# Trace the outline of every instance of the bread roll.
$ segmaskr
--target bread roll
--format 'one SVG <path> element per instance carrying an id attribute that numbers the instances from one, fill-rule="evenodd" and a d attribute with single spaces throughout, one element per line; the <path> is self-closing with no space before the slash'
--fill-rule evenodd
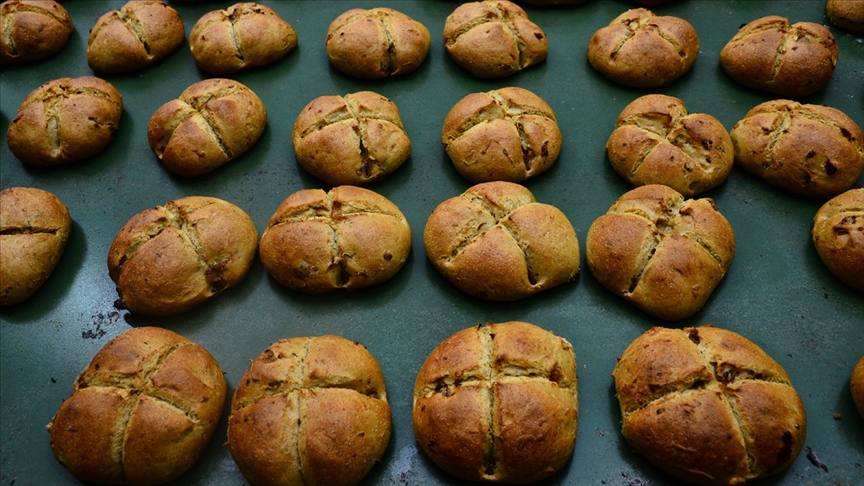
<path id="1" fill-rule="evenodd" d="M 720 65 L 733 80 L 744 86 L 765 91 L 784 97 L 799 97 L 812 94 L 824 88 L 832 77 L 838 58 L 838 46 L 831 32 L 820 24 L 809 22 L 800 22 L 790 25 L 787 18 L 776 16 L 767 16 L 753 21 L 741 27 L 720 53 Z"/>
<path id="2" fill-rule="evenodd" d="M 853 400 L 860 416 L 864 419 L 864 357 L 862 357 L 854 368 L 852 374 L 850 381 L 850 388 Z"/>
<path id="3" fill-rule="evenodd" d="M 199 459 L 219 422 L 226 396 L 226 382 L 219 364 L 204 348 L 171 331 L 155 327 L 132 328 L 111 340 L 97 353 L 75 382 L 72 396 L 64 402 L 48 427 L 52 449 L 57 460 L 82 481 L 99 484 L 154 485 L 167 482 L 180 476 Z"/>
<path id="4" fill-rule="evenodd" d="M 118 233 L 109 249 L 108 266 L 110 276 L 117 286 L 119 299 L 115 305 L 140 314 L 163 316 L 184 312 L 240 282 L 248 272 L 257 246 L 257 231 L 249 216 L 241 209 L 231 203 L 212 197 L 191 196 L 168 202 L 163 206 L 145 210 L 133 217 Z"/>
<path id="5" fill-rule="evenodd" d="M 622 416 L 622 432 L 629 445 L 657 466 L 679 479 L 693 484 L 725 486 L 770 476 L 788 468 L 794 461 L 805 443 L 807 422 L 804 406 L 783 368 L 756 345 L 738 334 L 708 325 L 696 328 L 674 329 L 654 327 L 632 342 L 618 360 L 613 376 Z"/>
<path id="6" fill-rule="evenodd" d="M 826 11 L 829 18 L 833 24 L 847 31 L 860 35 L 864 35 L 864 2 L 857 0 L 827 0 L 826 7 Z"/>
<path id="7" fill-rule="evenodd" d="M 735 163 L 744 169 L 764 179 L 771 185 L 802 195 L 815 198 L 828 198 L 838 195 L 853 186 L 864 171 L 864 133 L 852 119 L 839 110 L 822 105 L 801 104 L 788 100 L 773 100 L 758 105 L 749 111 L 744 118 L 735 124 L 730 132 L 735 152 Z"/>
<path id="8" fill-rule="evenodd" d="M 368 90 L 343 96 L 323 96 L 315 99 L 302 110 L 293 127 L 292 140 L 297 161 L 307 172 L 333 186 L 349 184 L 360 185 L 379 180 L 400 167 L 411 154 L 411 143 L 402 123 L 398 109 L 394 103 L 385 97 Z"/>
<path id="9" fill-rule="evenodd" d="M 568 462 L 574 449 L 578 422 L 578 399 L 575 355 L 570 342 L 534 325 L 522 321 L 467 328 L 454 334 L 436 347 L 428 357 L 419 372 L 414 387 L 413 420 L 415 435 L 421 448 L 434 463 L 449 473 L 467 480 L 508 483 L 529 483 L 551 476 Z"/>
<path id="10" fill-rule="evenodd" d="M 239 469 L 252 486 L 291 486 L 316 484 L 332 486 L 351 486 L 357 484 L 382 457 L 387 447 L 391 432 L 391 415 L 382 372 L 377 362 L 364 346 L 337 336 L 324 336 L 283 339 L 269 347 L 253 361 L 239 382 L 232 401 L 228 430 L 228 446 Z"/>
<path id="11" fill-rule="evenodd" d="M 271 8 L 257 3 L 237 3 L 223 10 L 212 11 L 201 17 L 190 32 L 190 46 L 192 54 L 199 68 L 212 75 L 223 76 L 253 68 L 267 66 L 279 60 L 295 49 L 298 39 L 293 27 L 279 16 L 277 12 Z"/>
<path id="12" fill-rule="evenodd" d="M 556 161 L 561 149 L 562 136 L 552 109 L 542 98 L 527 90 L 515 86 L 486 92 L 470 94 L 458 102 L 450 111 L 445 119 L 442 134 L 442 141 L 451 160 L 462 176 L 474 183 L 502 180 L 512 182 L 520 182 L 543 173 Z"/>
<path id="13" fill-rule="evenodd" d="M 864 187 L 857 187 L 831 199 L 822 206 L 815 215 L 812 236 L 815 247 L 820 258 L 832 274 L 850 286 L 864 292 Z"/>
<path id="14" fill-rule="evenodd" d="M 343 13 L 330 24 L 326 39 L 326 49 L 328 57 L 335 68 L 347 75 L 363 79 L 377 79 L 408 74 L 416 70 L 426 58 L 430 48 L 431 41 L 428 29 L 421 23 L 398 11 L 388 8 L 375 8 L 368 10 L 355 8 Z"/>
<path id="15" fill-rule="evenodd" d="M 63 253 L 71 231 L 71 218 L 68 210 L 61 200 L 54 195 L 41 189 L 21 187 L 10 187 L 0 191 L 0 306 L 9 306 L 18 304 L 30 298 L 47 280 L 57 265 Z"/>
<path id="16" fill-rule="evenodd" d="M 637 88 L 656 88 L 670 84 L 691 69 L 699 54 L 699 40 L 695 30 L 690 23 L 683 19 L 671 16 L 657 16 L 647 9 L 639 8 L 625 12 L 613 20 L 609 25 L 598 30 L 590 39 L 587 51 L 589 61 L 593 68 L 612 81 L 625 86 Z"/>
<path id="17" fill-rule="evenodd" d="M 481 2 L 465 3 L 456 8 L 446 19 L 443 36 L 445 47 L 450 57 L 460 66 L 479 78 L 502 78 L 544 61 L 548 53 L 548 44 L 545 34 L 540 27 L 530 21 L 525 11 L 517 5 L 507 0 L 485 0 Z"/>
<path id="18" fill-rule="evenodd" d="M 9 0 L 0 4 L 0 65 L 5 66 L 40 60 L 59 52 L 66 44 L 74 28 L 72 20 L 65 8 L 54 0 Z"/>
<path id="19" fill-rule="evenodd" d="M 150 147 L 169 171 L 182 176 L 198 176 L 211 172 L 248 151 L 259 139 L 266 125 L 267 114 L 265 106 L 257 95 L 244 85 L 234 80 L 215 78 L 195 83 L 184 90 L 178 99 L 167 102 L 154 113 L 149 122 L 147 132 Z"/>
<path id="20" fill-rule="evenodd" d="M 607 213 L 593 222 L 586 237 L 586 256 L 589 269 L 600 284 L 650 315 L 669 321 L 684 319 L 699 311 L 729 269 L 735 253 L 735 239 L 732 227 L 709 198 L 685 200 L 681 194 L 666 186 L 653 184 L 639 187 L 624 194 L 614 203 Z"/>
<path id="21" fill-rule="evenodd" d="M 123 109 L 123 102 L 120 93 L 109 83 L 99 78 L 86 76 L 77 78 L 63 78 L 47 82 L 29 94 L 20 105 L 18 113 L 7 130 L 8 149 L 22 162 L 38 166 L 52 166 L 86 159 L 98 153 L 110 144 L 118 130 Z"/>
<path id="22" fill-rule="evenodd" d="M 411 248 L 411 232 L 407 221 L 397 206 L 379 194 L 366 189 L 350 186 L 339 186 L 327 193 L 317 189 L 302 190 L 285 199 L 270 219 L 260 242 L 261 260 L 270 275 L 283 285 L 291 289 L 311 293 L 319 293 L 338 289 L 355 290 L 378 284 L 390 279 L 400 270 L 406 261 Z"/>
<path id="23" fill-rule="evenodd" d="M 89 68 L 98 73 L 113 74 L 130 72 L 140 70 L 166 57 L 177 49 L 184 40 L 185 30 L 179 13 L 165 3 L 157 0 L 132 0 L 122 6 L 120 10 L 113 10 L 101 16 L 90 31 L 86 55 Z"/>
<path id="24" fill-rule="evenodd" d="M 578 275 L 580 262 L 579 244 L 575 231 L 564 214 L 555 207 L 536 202 L 531 192 L 520 184 L 499 181 L 475 185 L 459 196 L 446 200 L 435 209 L 427 221 L 424 233 L 424 242 L 428 258 L 438 271 L 459 289 L 476 298 L 494 301 L 511 301 L 524 298 L 571 281 Z"/>

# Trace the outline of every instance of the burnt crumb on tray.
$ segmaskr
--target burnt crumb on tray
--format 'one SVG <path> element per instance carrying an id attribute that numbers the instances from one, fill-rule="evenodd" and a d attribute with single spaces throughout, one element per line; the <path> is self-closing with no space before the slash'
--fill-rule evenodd
<path id="1" fill-rule="evenodd" d="M 807 453 L 806 457 L 813 465 L 824 470 L 827 474 L 828 468 L 826 464 L 819 460 L 815 453 L 813 451 L 811 447 L 807 446 L 806 445 L 805 449 Z"/>

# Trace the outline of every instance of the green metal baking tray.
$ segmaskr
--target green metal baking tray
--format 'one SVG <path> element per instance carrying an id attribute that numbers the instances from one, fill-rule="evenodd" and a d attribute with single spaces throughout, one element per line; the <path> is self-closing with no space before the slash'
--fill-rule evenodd
<path id="1" fill-rule="evenodd" d="M 758 483 L 768 485 L 864 485 L 864 422 L 854 409 L 848 383 L 852 368 L 864 353 L 864 295 L 837 281 L 821 263 L 809 238 L 813 215 L 824 201 L 807 199 L 779 190 L 737 168 L 723 185 L 707 193 L 734 227 L 738 251 L 728 274 L 699 314 L 676 323 L 659 322 L 604 290 L 585 268 L 576 281 L 516 303 L 493 303 L 474 299 L 453 288 L 427 261 L 421 237 L 426 221 L 435 206 L 471 186 L 452 167 L 440 142 L 441 125 L 449 109 L 466 94 L 513 85 L 530 89 L 545 99 L 556 112 L 564 138 L 561 156 L 549 172 L 525 183 L 539 201 L 559 207 L 574 225 L 583 248 L 588 226 L 631 186 L 613 172 L 603 150 L 621 109 L 635 98 L 654 91 L 682 98 L 689 110 L 714 115 L 729 129 L 752 107 L 773 97 L 732 83 L 718 65 L 719 52 L 742 24 L 771 13 L 824 24 L 835 34 L 841 51 L 836 73 L 827 88 L 800 101 L 838 107 L 864 127 L 864 40 L 834 27 L 826 17 L 824 0 L 676 0 L 654 8 L 654 13 L 684 17 L 697 29 L 701 52 L 693 70 L 666 88 L 650 91 L 623 88 L 608 81 L 589 66 L 585 50 L 592 33 L 635 4 L 624 0 L 589 0 L 578 6 L 545 8 L 525 6 L 532 20 L 547 33 L 550 48 L 547 62 L 502 80 L 476 80 L 449 59 L 440 39 L 446 17 L 459 3 L 444 1 L 265 1 L 297 30 L 300 47 L 275 65 L 235 76 L 259 95 L 268 109 L 268 127 L 249 153 L 204 177 L 180 178 L 165 171 L 148 147 L 145 128 L 153 112 L 188 86 L 208 76 L 196 67 L 187 41 L 171 56 L 139 73 L 104 77 L 122 93 L 125 107 L 117 137 L 108 148 L 90 160 L 54 168 L 28 168 L 10 154 L 4 135 L 0 152 L 1 187 L 30 186 L 52 191 L 67 204 L 74 222 L 64 257 L 46 285 L 26 303 L 0 312 L 0 485 L 78 484 L 77 480 L 54 460 L 45 427 L 70 393 L 74 379 L 106 341 L 131 327 L 153 325 L 171 329 L 208 348 L 224 369 L 231 394 L 250 360 L 279 338 L 334 333 L 366 345 L 383 367 L 393 418 L 393 436 L 383 459 L 363 481 L 366 485 L 461 484 L 436 468 L 417 447 L 410 422 L 414 377 L 431 349 L 453 332 L 484 322 L 529 321 L 569 340 L 576 351 L 579 374 L 580 424 L 573 459 L 545 484 L 660 485 L 674 481 L 632 451 L 620 434 L 620 415 L 611 376 L 618 356 L 632 340 L 652 326 L 683 327 L 711 323 L 749 337 L 785 367 L 804 402 L 809 420 L 807 447 L 788 471 Z M 115 310 L 116 291 L 106 269 L 107 250 L 118 230 L 137 212 L 188 195 L 216 196 L 240 206 L 251 216 L 260 233 L 282 199 L 302 188 L 328 188 L 298 168 L 289 137 L 300 109 L 317 96 L 372 90 L 391 98 L 399 108 L 414 148 L 410 159 L 398 171 L 370 187 L 400 206 L 412 227 L 413 247 L 407 264 L 393 280 L 369 290 L 310 296 L 287 290 L 270 278 L 257 258 L 245 281 L 216 298 L 176 318 L 152 318 Z M 431 52 L 419 70 L 407 76 L 375 82 L 352 79 L 331 68 L 323 45 L 329 23 L 348 8 L 394 7 L 426 25 L 433 36 Z M 45 62 L 0 70 L 0 124 L 4 132 L 24 97 L 42 83 L 56 78 L 92 75 L 85 58 L 88 31 L 101 14 L 121 6 L 122 2 L 75 0 L 64 2 L 77 29 L 63 51 Z M 175 484 L 238 485 L 245 483 L 225 444 L 228 407 L 202 459 Z M 174 2 L 188 31 L 205 12 L 229 6 L 230 2 Z"/>

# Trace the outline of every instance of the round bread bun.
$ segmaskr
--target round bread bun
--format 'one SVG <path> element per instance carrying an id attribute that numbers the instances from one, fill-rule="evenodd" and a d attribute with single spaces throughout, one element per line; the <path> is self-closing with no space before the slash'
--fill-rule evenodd
<path id="1" fill-rule="evenodd" d="M 820 24 L 809 22 L 800 22 L 790 25 L 788 19 L 780 16 L 767 16 L 745 24 L 720 52 L 720 65 L 733 80 L 746 87 L 762 90 L 784 97 L 799 97 L 812 94 L 824 88 L 832 77 L 837 63 L 839 50 L 836 41 L 830 31 Z"/>
<path id="2" fill-rule="evenodd" d="M 0 306 L 9 306 L 18 304 L 28 299 L 44 284 L 58 264 L 63 253 L 71 231 L 71 219 L 68 209 L 60 199 L 53 194 L 37 188 L 12 187 L 0 190 Z"/>
<path id="3" fill-rule="evenodd" d="M 589 269 L 600 284 L 652 316 L 669 321 L 684 319 L 699 311 L 729 269 L 735 253 L 735 239 L 732 227 L 714 205 L 713 199 L 685 199 L 681 194 L 666 186 L 656 184 L 643 186 L 625 193 L 612 206 L 607 213 L 593 222 L 586 237 L 586 258 Z"/>
<path id="4" fill-rule="evenodd" d="M 477 481 L 509 483 L 529 483 L 551 476 L 566 464 L 574 450 L 578 421 L 578 398 L 575 354 L 568 341 L 534 325 L 523 322 L 509 322 L 468 328 L 453 334 L 432 351 L 419 371 L 414 387 L 413 424 L 417 443 L 433 462 L 447 472 L 460 478 Z"/>
<path id="5" fill-rule="evenodd" d="M 520 182 L 543 173 L 556 161 L 561 149 L 562 136 L 552 109 L 543 99 L 530 91 L 516 87 L 508 87 L 483 93 L 470 94 L 458 102 L 450 111 L 445 119 L 442 131 L 442 142 L 457 171 L 472 183 L 496 181 Z"/>
<path id="6" fill-rule="evenodd" d="M 83 160 L 96 155 L 112 142 L 119 127 L 124 103 L 119 92 L 108 82 L 96 77 L 84 76 L 77 78 L 62 78 L 45 83 L 29 94 L 20 105 L 18 113 L 12 121 L 7 130 L 8 149 L 22 162 L 36 166 L 51 166 Z"/>
<path id="7" fill-rule="evenodd" d="M 460 66 L 476 77 L 490 79 L 507 77 L 521 70 L 545 61 L 548 54 L 548 42 L 542 29 L 530 21 L 525 11 L 516 4 L 506 0 L 486 0 L 479 2 L 465 3 L 456 8 L 446 19 L 443 35 L 445 47 L 450 57 Z"/>
<path id="8" fill-rule="evenodd" d="M 430 49 L 431 41 L 429 31 L 423 24 L 396 10 L 388 8 L 375 8 L 368 10 L 356 8 L 344 13 L 335 19 L 329 26 L 326 39 L 326 49 L 328 57 L 335 68 L 347 75 L 363 79 L 377 79 L 408 74 L 414 71 L 423 63 Z"/>
<path id="9" fill-rule="evenodd" d="M 64 48 L 74 29 L 72 20 L 66 9 L 54 0 L 9 0 L 0 4 L 0 67 L 41 60 L 53 55 Z"/>
<path id="10" fill-rule="evenodd" d="M 145 315 L 164 316 L 182 313 L 242 281 L 251 266 L 257 246 L 257 231 L 251 219 L 241 208 L 222 200 L 210 197 L 190 196 L 142 211 L 129 220 L 118 233 L 109 249 L 108 260 L 109 275 L 116 285 L 119 296 L 116 307 Z"/>
<path id="11" fill-rule="evenodd" d="M 424 231 L 424 242 L 428 258 L 438 271 L 460 290 L 476 298 L 494 301 L 510 301 L 522 299 L 571 281 L 578 275 L 580 264 L 579 243 L 575 231 L 565 215 L 553 206 L 536 202 L 531 191 L 515 183 L 498 181 L 475 185 L 459 196 L 444 201 L 430 215 Z"/>
<path id="12" fill-rule="evenodd" d="M 598 30 L 590 39 L 587 50 L 589 63 L 599 72 L 612 81 L 625 86 L 637 88 L 656 88 L 670 84 L 691 69 L 699 54 L 699 42 L 697 34 L 690 23 L 683 19 L 671 16 L 657 16 L 647 9 L 640 8 L 626 11 L 613 20 L 609 25 Z"/>
<path id="13" fill-rule="evenodd" d="M 862 357 L 854 368 L 852 374 L 850 381 L 850 388 L 853 400 L 860 416 L 864 419 L 864 357 Z"/>
<path id="14" fill-rule="evenodd" d="M 833 24 L 847 31 L 860 35 L 864 35 L 864 3 L 859 0 L 827 0 L 826 7 L 826 11 L 829 18 Z"/>
<path id="15" fill-rule="evenodd" d="M 411 248 L 411 232 L 408 222 L 395 204 L 373 191 L 353 186 L 339 186 L 326 193 L 319 189 L 309 189 L 296 192 L 283 201 L 269 221 L 260 243 L 261 260 L 268 273 L 281 284 L 291 289 L 311 293 L 320 293 L 338 289 L 355 290 L 379 284 L 391 278 L 404 266 Z"/>
<path id="16" fill-rule="evenodd" d="M 667 185 L 688 198 L 717 187 L 726 180 L 733 166 L 734 152 L 730 136 L 719 120 L 710 115 L 699 113 L 689 113 L 681 99 L 660 94 L 652 94 L 638 98 L 625 107 L 617 119 L 616 128 L 606 143 L 606 151 L 613 169 L 622 177 L 634 185 L 659 184 Z"/>
<path id="17" fill-rule="evenodd" d="M 239 382 L 232 401 L 228 429 L 228 446 L 239 469 L 252 486 L 290 486 L 305 485 L 352 486 L 357 484 L 382 457 L 387 447 L 391 432 L 391 417 L 382 372 L 376 360 L 364 346 L 337 336 L 324 336 L 283 339 L 269 347 L 253 361 Z"/>
<path id="18" fill-rule="evenodd" d="M 840 280 L 858 290 L 864 292 L 864 187 L 857 187 L 831 199 L 822 206 L 815 215 L 812 236 L 818 255 L 830 272 Z"/>
<path id="19" fill-rule="evenodd" d="M 622 433 L 631 447 L 654 464 L 679 479 L 694 484 L 724 486 L 741 484 L 778 473 L 791 465 L 803 447 L 806 437 L 807 421 L 804 406 L 782 367 L 755 344 L 736 333 L 707 325 L 697 328 L 673 329 L 654 327 L 633 341 L 622 354 L 612 374 L 622 414 Z"/>
<path id="20" fill-rule="evenodd" d="M 202 454 L 219 422 L 226 396 L 226 382 L 219 364 L 204 348 L 171 331 L 155 327 L 141 327 L 128 330 L 108 342 L 95 356 L 74 383 L 72 397 L 64 401 L 48 428 L 52 449 L 57 460 L 78 478 L 89 483 L 104 484 L 155 485 L 171 481 L 192 467 Z"/>
<path id="21" fill-rule="evenodd" d="M 773 100 L 758 105 L 749 111 L 744 118 L 735 124 L 730 132 L 735 154 L 735 164 L 764 179 L 771 185 L 805 196 L 815 198 L 828 198 L 836 196 L 852 187 L 864 171 L 864 133 L 854 121 L 840 110 L 822 105 L 802 104 L 789 100 Z"/>
<path id="22" fill-rule="evenodd" d="M 349 184 L 360 185 L 380 180 L 400 167 L 411 154 L 411 143 L 402 123 L 398 108 L 390 99 L 369 90 L 343 96 L 322 96 L 312 101 L 302 110 L 293 127 L 292 140 L 296 158 L 301 167 L 312 175 L 333 186 Z"/>

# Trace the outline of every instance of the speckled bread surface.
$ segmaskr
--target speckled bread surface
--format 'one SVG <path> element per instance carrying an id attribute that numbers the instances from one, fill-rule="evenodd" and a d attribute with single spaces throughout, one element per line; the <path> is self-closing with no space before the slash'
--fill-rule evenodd
<path id="1" fill-rule="evenodd" d="M 864 293 L 864 187 L 857 187 L 831 199 L 822 206 L 815 215 L 812 236 L 815 247 L 820 258 L 832 274 L 842 281 Z"/>
<path id="2" fill-rule="evenodd" d="M 192 54 L 199 68 L 212 75 L 225 76 L 248 69 L 267 66 L 283 58 L 297 47 L 298 38 L 292 26 L 284 20 L 270 7 L 255 3 L 237 3 L 225 9 L 210 12 L 201 17 L 191 30 L 190 37 L 190 46 Z"/>
<path id="3" fill-rule="evenodd" d="M 252 486 L 301 486 L 305 485 L 352 486 L 357 484 L 383 456 L 390 438 L 392 420 L 381 369 L 372 354 L 362 345 L 337 336 L 320 336 L 283 339 L 272 345 L 253 361 L 239 382 L 233 398 L 228 427 L 228 446 L 239 469 Z"/>
<path id="4" fill-rule="evenodd" d="M 184 40 L 185 30 L 179 13 L 167 4 L 157 0 L 132 0 L 122 6 L 120 10 L 113 10 L 100 17 L 90 31 L 86 53 L 88 66 L 97 73 L 113 74 L 130 72 L 140 70 L 166 57 L 177 49 Z"/>
<path id="5" fill-rule="evenodd" d="M 390 99 L 368 90 L 343 96 L 322 96 L 312 101 L 302 110 L 293 127 L 292 141 L 297 161 L 307 172 L 333 186 L 349 184 L 360 185 L 380 180 L 400 167 L 411 154 L 411 143 L 402 123 L 398 108 Z"/>
<path id="6" fill-rule="evenodd" d="M 667 185 L 688 198 L 719 186 L 726 180 L 733 166 L 734 152 L 730 136 L 719 120 L 710 115 L 701 113 L 689 113 L 682 100 L 657 93 L 638 98 L 625 107 L 617 119 L 616 128 L 606 143 L 606 151 L 613 169 L 622 177 L 634 185 L 659 184 Z"/>
<path id="7" fill-rule="evenodd" d="M 423 63 L 430 49 L 431 41 L 429 31 L 423 24 L 396 10 L 388 8 L 374 8 L 369 10 L 359 9 L 352 9 L 337 17 L 329 26 L 326 41 L 326 49 L 328 57 L 335 68 L 347 75 L 363 79 L 377 79 L 408 74 L 414 71 Z"/>
<path id="8" fill-rule="evenodd" d="M 562 136 L 552 109 L 542 98 L 524 88 L 509 87 L 482 93 L 470 94 L 454 105 L 445 119 L 442 131 L 442 141 L 452 162 L 461 175 L 473 183 L 496 181 L 520 182 L 543 173 L 556 161 L 561 149 Z"/>
<path id="9" fill-rule="evenodd" d="M 612 81 L 625 86 L 637 88 L 656 88 L 670 84 L 691 69 L 699 54 L 699 40 L 696 32 L 690 23 L 683 19 L 671 16 L 658 16 L 643 7 L 625 12 L 613 20 L 609 25 L 598 30 L 590 39 L 587 50 L 589 63 L 599 72 Z"/>
<path id="10" fill-rule="evenodd" d="M 565 215 L 556 207 L 536 202 L 532 193 L 524 187 L 514 183 L 499 181 L 475 185 L 459 196 L 444 201 L 430 215 L 424 231 L 424 242 L 428 258 L 440 273 L 459 289 L 477 298 L 494 301 L 511 301 L 521 299 L 572 281 L 578 275 L 580 264 L 579 244 L 575 231 Z"/>
<path id="11" fill-rule="evenodd" d="M 771 185 L 802 195 L 815 198 L 828 198 L 838 195 L 853 186 L 864 171 L 864 133 L 852 119 L 839 110 L 822 105 L 804 104 L 789 100 L 773 100 L 758 105 L 749 111 L 730 131 L 735 153 L 735 164 L 764 179 Z"/>
<path id="12" fill-rule="evenodd" d="M 110 144 L 118 130 L 123 108 L 123 102 L 120 93 L 109 83 L 97 77 L 86 76 L 77 78 L 62 78 L 45 83 L 29 94 L 20 105 L 18 113 L 9 125 L 7 132 L 8 148 L 18 159 L 27 164 L 39 166 L 50 166 L 79 161 L 95 155 Z"/>
<path id="13" fill-rule="evenodd" d="M 255 93 L 243 84 L 230 79 L 214 78 L 194 83 L 183 91 L 179 98 L 165 103 L 154 113 L 149 122 L 147 132 L 150 147 L 168 170 L 180 176 L 199 176 L 210 172 L 245 153 L 258 141 L 266 126 L 267 112 L 263 103 Z"/>
<path id="14" fill-rule="evenodd" d="M 257 231 L 251 219 L 242 209 L 225 201 L 210 197 L 191 196 L 168 202 L 164 205 L 142 211 L 129 220 L 116 236 L 109 250 L 108 259 L 109 275 L 116 285 L 119 296 L 116 306 L 141 314 L 163 316 L 184 312 L 240 282 L 248 272 L 257 248 Z"/>
<path id="15" fill-rule="evenodd" d="M 574 5 L 582 3 L 587 0 L 519 0 L 523 3 L 531 5 L 540 6 L 570 5 Z"/>
<path id="16" fill-rule="evenodd" d="M 853 400 L 854 403 L 860 416 L 864 419 L 864 357 L 862 357 L 854 368 L 852 374 L 850 381 L 850 388 Z"/>
<path id="17" fill-rule="evenodd" d="M 0 4 L 0 65 L 5 66 L 41 60 L 46 58 L 62 50 L 74 29 L 71 17 L 63 6 L 54 0 L 9 0 Z"/>
<path id="18" fill-rule="evenodd" d="M 460 66 L 476 77 L 490 79 L 510 76 L 521 70 L 542 62 L 548 57 L 548 42 L 542 29 L 531 21 L 525 11 L 517 5 L 506 0 L 485 0 L 481 2 L 465 3 L 456 8 L 446 19 L 443 35 L 445 47 L 450 57 Z"/>
<path id="19" fill-rule="evenodd" d="M 864 2 L 857 0 L 828 0 L 826 4 L 826 11 L 829 18 L 833 24 L 847 31 L 860 35 L 864 35 Z"/>
<path id="20" fill-rule="evenodd" d="M 449 473 L 467 480 L 520 484 L 534 482 L 552 475 L 566 464 L 574 451 L 578 422 L 578 405 L 576 359 L 570 342 L 534 325 L 522 321 L 471 327 L 455 333 L 440 344 L 430 353 L 419 372 L 414 386 L 413 423 L 416 439 L 421 448 L 434 463 Z"/>
<path id="21" fill-rule="evenodd" d="M 807 420 L 803 404 L 782 367 L 755 344 L 736 333 L 707 325 L 696 328 L 674 329 L 654 327 L 632 342 L 620 357 L 613 374 L 622 417 L 622 432 L 629 445 L 654 464 L 677 478 L 694 484 L 723 486 L 738 485 L 783 471 L 795 461 L 806 439 Z"/>
<path id="22" fill-rule="evenodd" d="M 824 88 L 833 76 L 839 52 L 837 43 L 830 31 L 820 24 L 809 22 L 800 22 L 790 25 L 788 19 L 780 16 L 767 16 L 753 21 L 741 27 L 720 53 L 720 65 L 732 79 L 743 86 L 766 91 L 784 97 L 799 97 L 812 94 Z"/>
<path id="23" fill-rule="evenodd" d="M 716 208 L 712 199 L 685 199 L 681 194 L 667 186 L 653 184 L 639 187 L 624 194 L 614 203 L 607 213 L 593 221 L 586 238 L 586 258 L 589 269 L 600 284 L 652 316 L 669 321 L 678 320 L 691 316 L 701 309 L 730 267 L 736 249 L 734 232 L 730 224 Z"/>
<path id="24" fill-rule="evenodd" d="M 9 306 L 18 304 L 30 298 L 48 279 L 59 262 L 63 253 L 71 231 L 71 220 L 69 212 L 64 203 L 53 194 L 37 188 L 11 187 L 0 191 L 0 306 Z"/>
<path id="25" fill-rule="evenodd" d="M 370 190 L 352 186 L 339 186 L 328 192 L 318 189 L 309 189 L 296 192 L 283 201 L 269 221 L 260 243 L 261 260 L 268 273 L 281 284 L 291 289 L 311 293 L 320 293 L 338 289 L 355 290 L 378 284 L 390 279 L 400 270 L 406 261 L 411 248 L 411 231 L 407 221 L 397 206 L 384 197 Z"/>
<path id="26" fill-rule="evenodd" d="M 85 482 L 100 484 L 154 485 L 164 483 L 178 477 L 195 464 L 204 451 L 219 422 L 226 397 L 226 382 L 219 364 L 206 349 L 171 331 L 155 327 L 141 327 L 128 330 L 108 342 L 94 357 L 75 382 L 72 396 L 64 402 L 48 427 L 52 449 L 57 460 L 73 474 Z"/>

